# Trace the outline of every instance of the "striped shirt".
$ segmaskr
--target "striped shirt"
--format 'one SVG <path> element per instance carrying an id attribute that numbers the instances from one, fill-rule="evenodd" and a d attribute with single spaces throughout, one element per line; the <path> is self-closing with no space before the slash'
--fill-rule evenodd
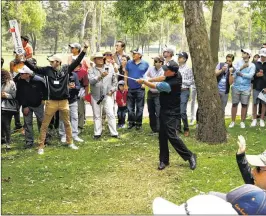
<path id="1" fill-rule="evenodd" d="M 145 80 L 147 78 L 152 78 L 159 77 L 164 75 L 164 70 L 163 72 L 162 66 L 158 71 L 155 66 L 151 66 L 153 67 L 149 67 L 149 68 L 145 74 L 144 76 Z M 150 89 L 152 88 L 148 89 L 153 93 L 158 93 L 158 90 L 156 89 Z M 156 82 L 153 83 L 157 84 Z"/>
<path id="2" fill-rule="evenodd" d="M 179 69 L 180 74 L 181 72 L 182 78 L 182 88 L 190 88 L 192 84 L 193 85 L 195 84 L 194 79 L 193 73 L 191 68 L 190 68 L 185 64 L 181 66 L 180 64 Z"/>

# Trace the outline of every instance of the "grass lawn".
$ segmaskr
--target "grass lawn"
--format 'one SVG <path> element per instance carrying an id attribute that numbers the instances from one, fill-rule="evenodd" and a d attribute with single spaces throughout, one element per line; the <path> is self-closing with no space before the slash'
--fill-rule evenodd
<path id="1" fill-rule="evenodd" d="M 247 139 L 247 149 L 249 154 L 257 154 L 266 149 L 266 130 L 258 127 L 242 129 L 238 126 L 228 131 L 228 144 L 210 145 L 198 142 L 194 138 L 195 126 L 191 128 L 191 137 L 187 138 L 181 136 L 187 145 L 198 157 L 198 166 L 195 171 L 191 171 L 188 166 L 176 153 L 170 146 L 170 166 L 162 171 L 157 171 L 158 155 L 158 139 L 154 136 L 149 136 L 150 131 L 148 119 L 144 119 L 144 130 L 140 132 L 135 131 L 129 132 L 125 129 L 121 129 L 120 133 L 122 138 L 118 140 L 110 137 L 107 128 L 104 132 L 103 138 L 98 141 L 92 140 L 93 130 L 93 121 L 88 121 L 85 130 L 81 136 L 86 141 L 79 145 L 80 149 L 76 151 L 67 148 L 59 143 L 58 138 L 54 136 L 50 146 L 46 147 L 44 155 L 38 155 L 35 149 L 23 150 L 24 138 L 19 134 L 12 135 L 13 143 L 13 149 L 7 152 L 2 146 L 2 179 L 10 178 L 10 182 L 2 181 L 2 214 L 124 214 L 152 214 L 151 206 L 155 197 L 160 196 L 175 203 L 180 204 L 189 198 L 202 192 L 215 191 L 226 192 L 244 183 L 242 179 L 235 160 L 235 153 L 237 149 L 237 136 L 241 134 Z M 230 120 L 226 120 L 227 127 Z M 246 125 L 250 125 L 249 119 Z"/>

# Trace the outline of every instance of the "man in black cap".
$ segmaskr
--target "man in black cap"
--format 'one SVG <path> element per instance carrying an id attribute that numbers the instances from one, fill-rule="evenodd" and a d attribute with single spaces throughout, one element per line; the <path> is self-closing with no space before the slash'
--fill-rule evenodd
<path id="1" fill-rule="evenodd" d="M 171 61 L 162 67 L 164 71 L 165 80 L 156 84 L 143 79 L 139 79 L 136 81 L 140 84 L 144 84 L 151 88 L 156 88 L 160 93 L 160 102 L 161 106 L 160 115 L 160 122 L 159 141 L 160 153 L 159 158 L 160 162 L 158 168 L 160 170 L 164 169 L 169 163 L 169 156 L 168 139 L 172 145 L 180 156 L 186 161 L 188 160 L 190 165 L 190 169 L 194 170 L 196 167 L 196 155 L 191 152 L 177 135 L 176 130 L 177 120 L 177 116 L 180 115 L 180 98 L 182 81 L 182 77 L 179 71 L 178 63 Z"/>
<path id="2" fill-rule="evenodd" d="M 23 47 L 26 53 L 25 54 L 26 59 L 28 59 L 32 58 L 33 54 L 33 50 L 32 46 L 28 43 L 29 41 L 29 37 L 27 36 L 21 36 L 22 44 Z"/>

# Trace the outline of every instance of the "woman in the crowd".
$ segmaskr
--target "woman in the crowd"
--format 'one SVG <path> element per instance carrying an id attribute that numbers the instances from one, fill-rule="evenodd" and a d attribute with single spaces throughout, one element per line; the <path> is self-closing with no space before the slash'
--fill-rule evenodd
<path id="1" fill-rule="evenodd" d="M 126 55 L 123 55 L 122 58 L 122 60 L 120 68 L 118 69 L 119 73 L 119 74 L 123 75 L 125 74 L 125 70 L 127 62 L 130 60 L 130 57 Z M 124 80 L 124 77 L 120 76 L 118 76 L 118 81 L 123 80 Z"/>
<path id="2" fill-rule="evenodd" d="M 252 63 L 256 63 L 260 57 L 260 55 L 259 54 L 255 54 L 253 58 Z"/>
<path id="3" fill-rule="evenodd" d="M 17 107 L 15 99 L 16 95 L 16 86 L 14 82 L 11 77 L 11 75 L 7 70 L 3 69 L 1 69 L 1 139 L 2 143 L 6 143 L 6 148 L 8 149 L 12 148 L 10 146 L 11 138 L 10 140 L 11 132 L 10 126 L 12 117 L 15 112 L 17 112 Z"/>

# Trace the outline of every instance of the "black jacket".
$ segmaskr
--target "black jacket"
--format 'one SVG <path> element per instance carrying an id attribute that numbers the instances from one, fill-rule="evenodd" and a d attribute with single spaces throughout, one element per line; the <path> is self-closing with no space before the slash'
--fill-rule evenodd
<path id="1" fill-rule="evenodd" d="M 254 180 L 252 175 L 250 166 L 249 166 L 245 156 L 245 153 L 241 153 L 243 154 L 236 154 L 236 158 L 239 169 L 242 175 L 243 181 L 244 179 L 245 184 L 253 184 L 254 186 Z"/>
<path id="2" fill-rule="evenodd" d="M 25 65 L 29 67 L 30 69 L 36 73 L 41 75 L 45 75 L 46 82 L 48 90 L 48 100 L 61 100 L 68 99 L 70 95 L 69 94 L 68 84 L 69 80 L 69 75 L 79 64 L 82 60 L 86 53 L 82 51 L 79 55 L 77 59 L 69 65 L 62 65 L 60 71 L 56 71 L 55 69 L 50 66 L 42 67 L 38 67 L 32 64 L 28 61 L 26 59 L 25 64 Z"/>
<path id="3" fill-rule="evenodd" d="M 266 88 L 266 63 L 265 61 L 262 65 L 262 62 L 258 61 L 255 63 L 256 67 L 256 71 L 254 75 L 253 85 L 253 89 L 258 90 L 256 91 L 260 91 L 265 88 Z M 257 77 L 256 74 L 261 70 L 263 70 L 263 76 L 261 77 Z"/>
<path id="4" fill-rule="evenodd" d="M 69 102 L 69 104 L 71 104 L 77 101 L 80 88 L 80 83 L 78 77 L 78 76 L 75 72 L 71 72 L 73 73 L 70 73 L 69 78 L 69 83 L 75 83 L 75 88 L 73 89 L 69 89 L 69 92 L 70 96 L 68 100 Z"/>
<path id="5" fill-rule="evenodd" d="M 20 105 L 22 105 L 23 108 L 28 107 L 36 107 L 40 106 L 44 96 L 46 88 L 44 79 L 36 75 L 32 77 L 31 77 L 28 83 L 26 80 L 24 80 L 19 78 L 19 76 L 15 77 L 17 78 L 17 92 L 16 97 Z"/>
<path id="6" fill-rule="evenodd" d="M 168 115 L 172 115 L 177 116 L 175 115 L 180 115 L 180 100 L 182 81 L 182 77 L 180 73 L 178 72 L 176 76 L 171 77 L 167 77 L 164 82 L 166 82 L 170 85 L 171 89 L 171 92 L 167 93 L 168 92 L 160 92 L 160 100 L 161 110 L 160 112 Z"/>

